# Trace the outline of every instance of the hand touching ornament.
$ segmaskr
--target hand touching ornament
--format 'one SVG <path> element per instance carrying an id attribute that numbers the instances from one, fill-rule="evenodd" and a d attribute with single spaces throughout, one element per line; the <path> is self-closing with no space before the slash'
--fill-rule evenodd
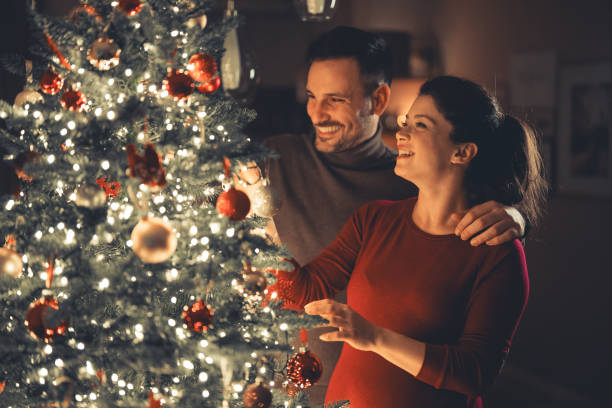
<path id="1" fill-rule="evenodd" d="M 304 308 L 305 312 L 310 315 L 319 315 L 329 321 L 329 326 L 338 328 L 339 330 L 321 334 L 320 339 L 324 341 L 344 341 L 350 344 L 354 348 L 365 351 L 370 351 L 374 348 L 376 339 L 380 328 L 371 323 L 347 305 L 335 301 L 330 299 L 326 299 L 308 303 Z"/>

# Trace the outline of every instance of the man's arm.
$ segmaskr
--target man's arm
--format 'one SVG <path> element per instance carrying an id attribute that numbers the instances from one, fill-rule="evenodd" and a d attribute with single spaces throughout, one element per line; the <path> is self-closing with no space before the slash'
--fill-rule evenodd
<path id="1" fill-rule="evenodd" d="M 489 201 L 471 208 L 464 214 L 453 214 L 453 218 L 458 222 L 455 232 L 463 240 L 470 240 L 470 245 L 477 246 L 485 243 L 488 245 L 497 245 L 502 244 L 525 235 L 526 221 L 524 217 L 516 207 L 510 207 L 494 201 Z"/>

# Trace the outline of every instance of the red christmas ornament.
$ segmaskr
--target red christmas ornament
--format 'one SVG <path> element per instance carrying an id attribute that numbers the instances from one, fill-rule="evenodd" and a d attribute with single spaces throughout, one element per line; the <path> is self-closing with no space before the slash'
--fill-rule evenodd
<path id="1" fill-rule="evenodd" d="M 118 0 L 118 4 L 117 7 L 130 16 L 133 16 L 140 12 L 142 8 L 142 4 L 141 0 Z"/>
<path id="2" fill-rule="evenodd" d="M 64 91 L 61 100 L 61 105 L 66 109 L 72 111 L 81 112 L 85 109 L 87 101 L 86 98 L 82 92 L 71 89 Z"/>
<path id="3" fill-rule="evenodd" d="M 308 350 L 307 351 L 296 353 L 288 362 L 286 367 L 288 379 L 290 384 L 300 389 L 305 389 L 310 387 L 318 381 L 322 375 L 323 369 L 322 365 L 318 357 Z"/>
<path id="4" fill-rule="evenodd" d="M 181 70 L 172 70 L 167 77 L 163 82 L 163 86 L 170 96 L 180 99 L 186 98 L 190 96 L 194 90 L 194 82 L 192 78 Z"/>
<path id="5" fill-rule="evenodd" d="M 244 219 L 250 211 L 250 201 L 247 195 L 243 192 L 232 187 L 227 191 L 223 192 L 217 199 L 216 205 L 218 212 L 233 221 L 239 221 Z"/>
<path id="6" fill-rule="evenodd" d="M 117 182 L 115 181 L 108 183 L 105 177 L 101 177 L 96 180 L 96 184 L 97 184 L 104 189 L 106 194 L 107 198 L 116 197 L 117 197 L 119 193 L 121 190 L 121 185 Z"/>
<path id="7" fill-rule="evenodd" d="M 149 391 L 148 398 L 149 403 L 148 408 L 161 408 L 162 404 L 161 402 L 161 398 L 156 398 L 154 393 Z"/>
<path id="8" fill-rule="evenodd" d="M 48 70 L 42 74 L 39 80 L 42 92 L 49 95 L 54 95 L 58 93 L 62 89 L 64 82 L 63 78 L 58 74 L 51 70 Z"/>
<path id="9" fill-rule="evenodd" d="M 211 324 L 213 313 L 203 301 L 199 300 L 190 306 L 185 305 L 182 315 L 184 322 L 191 331 L 198 332 L 205 332 Z"/>
<path id="10" fill-rule="evenodd" d="M 197 53 L 190 58 L 188 66 L 188 71 L 190 76 L 196 81 L 202 82 L 206 82 L 210 81 L 217 71 L 218 69 L 217 63 L 213 57 L 207 54 L 203 53 Z"/>
<path id="11" fill-rule="evenodd" d="M 245 408 L 269 408 L 271 404 L 272 400 L 272 395 L 271 391 L 260 382 L 256 384 L 253 384 L 246 389 L 243 395 L 243 402 Z"/>
<path id="12" fill-rule="evenodd" d="M 221 84 L 221 80 L 219 76 L 216 77 L 206 82 L 197 85 L 197 88 L 199 92 L 208 94 L 213 93 L 218 90 Z"/>
<path id="13" fill-rule="evenodd" d="M 148 142 L 145 146 L 145 151 L 143 155 L 138 154 L 136 150 L 136 145 L 132 144 L 128 144 L 126 148 L 128 155 L 128 161 L 130 168 L 130 177 L 140 177 L 143 183 L 151 187 L 160 189 L 166 186 L 167 183 L 165 178 L 166 172 L 161 163 L 161 158 L 157 153 L 153 144 Z"/>
<path id="14" fill-rule="evenodd" d="M 31 304 L 26 314 L 26 318 L 25 323 L 33 337 L 34 337 L 47 343 L 52 342 L 55 337 L 65 334 L 69 323 L 69 319 L 63 319 L 55 323 L 51 321 L 53 311 L 59 309 L 57 300 L 51 296 L 46 296 Z"/>

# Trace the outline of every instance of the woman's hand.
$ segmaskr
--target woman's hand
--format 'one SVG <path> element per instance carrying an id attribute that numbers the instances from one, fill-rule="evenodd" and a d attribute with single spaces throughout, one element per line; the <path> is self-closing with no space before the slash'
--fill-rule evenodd
<path id="1" fill-rule="evenodd" d="M 308 303 L 304 308 L 305 312 L 310 315 L 319 315 L 329 321 L 329 326 L 338 328 L 339 330 L 322 334 L 319 338 L 325 341 L 344 341 L 350 344 L 354 348 L 365 351 L 370 351 L 374 349 L 380 328 L 371 323 L 348 306 L 330 299 L 326 299 Z"/>

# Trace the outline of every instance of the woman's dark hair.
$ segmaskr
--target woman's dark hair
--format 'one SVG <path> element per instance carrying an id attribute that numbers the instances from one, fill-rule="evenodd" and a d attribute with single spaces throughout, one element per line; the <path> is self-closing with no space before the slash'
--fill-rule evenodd
<path id="1" fill-rule="evenodd" d="M 382 83 L 391 84 L 391 54 L 383 38 L 378 35 L 352 27 L 339 26 L 323 34 L 309 45 L 306 55 L 308 69 L 314 61 L 342 58 L 354 58 L 358 63 L 364 87 L 367 94 L 371 93 Z"/>
<path id="2" fill-rule="evenodd" d="M 469 164 L 465 177 L 465 185 L 472 205 L 492 200 L 508 205 L 516 205 L 531 225 L 536 225 L 541 215 L 547 191 L 542 158 L 540 154 L 537 137 L 533 129 L 525 123 L 511 115 L 502 112 L 496 99 L 477 83 L 451 76 L 439 76 L 428 81 L 420 88 L 420 95 L 432 96 L 437 108 L 453 127 L 450 137 L 453 142 L 460 143 L 472 142 L 478 146 L 478 152 Z"/>

